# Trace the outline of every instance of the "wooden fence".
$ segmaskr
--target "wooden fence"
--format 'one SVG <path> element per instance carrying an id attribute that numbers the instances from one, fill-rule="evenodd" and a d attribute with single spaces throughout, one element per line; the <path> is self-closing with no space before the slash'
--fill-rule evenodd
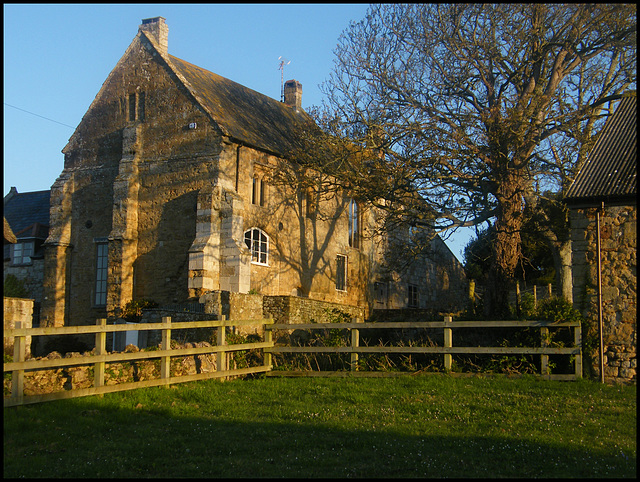
<path id="1" fill-rule="evenodd" d="M 19 328 L 5 330 L 4 337 L 14 337 L 14 362 L 4 363 L 4 372 L 12 372 L 11 396 L 4 399 L 4 407 L 113 392 L 152 386 L 158 386 L 214 378 L 237 376 L 263 372 L 270 376 L 381 376 L 379 372 L 357 371 L 359 353 L 386 353 L 439 354 L 443 356 L 445 371 L 452 369 L 452 355 L 467 354 L 540 355 L 541 375 L 549 379 L 574 380 L 582 377 L 582 336 L 580 322 L 557 323 L 537 321 L 452 321 L 451 317 L 445 317 L 444 321 L 424 322 L 324 323 L 290 324 L 275 324 L 272 319 L 246 320 L 217 320 L 171 323 L 170 317 L 164 317 L 162 323 L 135 324 L 135 330 L 161 330 L 162 338 L 160 349 L 156 351 L 106 354 L 106 334 L 110 332 L 132 331 L 132 325 L 107 325 L 105 319 L 99 319 L 96 326 L 80 326 L 32 328 Z M 26 336 L 71 335 L 96 333 L 96 354 L 92 356 L 47 360 L 24 360 Z M 94 379 L 92 388 L 69 390 L 47 394 L 24 396 L 24 372 L 60 368 L 80 365 L 94 365 Z M 467 328 L 540 328 L 541 347 L 454 347 L 453 331 Z M 272 357 L 273 353 L 350 353 L 350 371 L 336 372 L 272 371 Z M 443 346 L 360 346 L 360 331 L 368 329 L 422 329 L 443 329 Z M 350 346 L 275 346 L 273 342 L 273 330 L 298 330 L 349 329 Z M 108 386 L 104 384 L 105 363 L 127 362 L 160 357 L 160 378 Z M 211 328 L 217 327 L 217 345 L 208 347 L 171 349 L 171 329 Z M 217 371 L 170 377 L 170 357 L 200 355 L 217 353 Z M 231 345 L 226 344 L 225 327 L 264 324 L 264 341 Z M 263 365 L 231 370 L 226 369 L 226 354 L 237 350 L 264 349 Z M 549 329 L 572 327 L 574 344 L 570 347 L 549 347 Z M 550 374 L 549 355 L 568 355 L 573 357 L 574 374 Z"/>
<path id="2" fill-rule="evenodd" d="M 269 364 L 271 364 L 270 354 L 277 353 L 350 353 L 350 372 L 327 372 L 271 371 L 266 375 L 273 376 L 374 376 L 379 372 L 357 372 L 358 355 L 364 353 L 385 353 L 442 354 L 444 358 L 444 369 L 450 372 L 452 364 L 452 354 L 495 354 L 512 355 L 516 354 L 533 355 L 541 355 L 541 374 L 545 379 L 568 380 L 575 380 L 582 377 L 582 337 L 580 322 L 569 322 L 559 323 L 540 321 L 459 321 L 453 322 L 451 316 L 446 316 L 443 321 L 429 322 L 395 322 L 347 323 L 273 324 L 265 327 L 265 333 L 279 329 L 300 329 L 304 330 L 329 329 L 350 329 L 350 346 L 275 346 L 265 349 L 265 357 L 269 357 Z M 454 347 L 453 342 L 453 330 L 475 328 L 531 328 L 536 327 L 540 329 L 541 347 Z M 443 346 L 359 346 L 359 336 L 362 329 L 392 329 L 443 328 Z M 574 347 L 549 347 L 549 328 L 573 327 Z M 573 356 L 574 374 L 550 374 L 549 355 L 566 355 Z"/>
<path id="3" fill-rule="evenodd" d="M 253 367 L 228 370 L 226 366 L 226 354 L 234 351 L 269 348 L 274 345 L 269 337 L 272 332 L 265 333 L 265 341 L 230 345 L 226 344 L 226 327 L 262 324 L 268 326 L 273 323 L 273 319 L 245 320 L 217 320 L 171 323 L 171 317 L 163 317 L 162 323 L 142 323 L 134 325 L 136 331 L 161 330 L 162 339 L 160 349 L 155 351 L 106 354 L 106 334 L 112 332 L 132 331 L 132 325 L 106 325 L 106 319 L 99 319 L 96 326 L 78 326 L 31 328 L 22 328 L 16 322 L 16 328 L 4 330 L 4 337 L 14 337 L 14 361 L 9 363 L 4 363 L 4 372 L 12 372 L 11 396 L 4 398 L 4 407 L 114 392 L 152 386 L 159 386 L 205 379 L 236 376 L 269 371 L 271 367 L 269 363 Z M 94 368 L 93 388 L 68 390 L 45 394 L 24 396 L 24 372 L 29 371 L 52 369 L 91 364 Z M 95 333 L 96 354 L 92 356 L 57 359 L 25 360 L 25 344 L 28 336 L 74 335 Z M 105 364 L 149 359 L 160 358 L 160 378 L 156 379 L 113 385 L 104 385 Z M 170 357 L 200 355 L 217 353 L 217 371 L 174 377 L 170 376 Z M 175 349 L 171 349 L 171 329 L 217 328 L 216 346 Z"/>

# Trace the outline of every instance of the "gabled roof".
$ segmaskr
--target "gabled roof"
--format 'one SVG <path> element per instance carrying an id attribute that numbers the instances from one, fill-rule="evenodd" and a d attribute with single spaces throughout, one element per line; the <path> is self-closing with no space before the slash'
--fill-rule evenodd
<path id="1" fill-rule="evenodd" d="M 567 192 L 564 201 L 569 204 L 629 203 L 636 204 L 637 184 L 636 176 L 637 164 L 636 135 L 637 124 L 636 95 L 634 92 L 623 97 L 612 117 L 608 119 L 587 161 L 578 174 Z"/>
<path id="2" fill-rule="evenodd" d="M 230 80 L 173 56 L 168 55 L 170 67 L 177 69 L 182 78 L 188 83 L 187 87 L 194 95 L 205 111 L 213 118 L 224 134 L 242 143 L 282 156 L 291 151 L 297 143 L 297 130 L 313 122 L 310 116 L 303 111 L 271 98 Z"/>
<path id="3" fill-rule="evenodd" d="M 4 199 L 4 217 L 8 222 L 13 232 L 17 238 L 35 237 L 39 238 L 43 237 L 46 238 L 49 225 L 50 191 L 42 191 L 19 193 L 13 187 L 10 193 Z"/>

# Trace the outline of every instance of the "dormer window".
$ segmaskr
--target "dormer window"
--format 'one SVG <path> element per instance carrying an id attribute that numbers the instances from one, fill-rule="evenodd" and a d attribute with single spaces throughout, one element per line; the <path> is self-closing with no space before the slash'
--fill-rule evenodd
<path id="1" fill-rule="evenodd" d="M 31 258 L 34 253 L 34 241 L 23 241 L 11 245 L 11 265 L 26 265 L 31 264 Z"/>

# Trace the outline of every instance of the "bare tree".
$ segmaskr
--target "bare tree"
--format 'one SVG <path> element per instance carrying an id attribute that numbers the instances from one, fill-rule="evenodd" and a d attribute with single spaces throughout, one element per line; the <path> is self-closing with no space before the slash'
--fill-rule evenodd
<path id="1" fill-rule="evenodd" d="M 591 141 L 608 109 L 626 90 L 635 89 L 636 69 L 636 5 L 553 5 L 533 4 L 373 5 L 363 21 L 351 24 L 338 41 L 334 70 L 323 88 L 328 100 L 313 114 L 324 135 L 312 134 L 312 129 L 295 156 L 302 164 L 327 171 L 354 192 L 404 222 L 441 232 L 491 221 L 495 227 L 488 296 L 485 305 L 486 314 L 503 315 L 509 286 L 521 256 L 520 230 L 526 203 L 535 203 L 543 190 L 559 191 L 572 180 L 584 159 L 579 150 Z M 548 238 L 563 242 L 550 228 Z"/>

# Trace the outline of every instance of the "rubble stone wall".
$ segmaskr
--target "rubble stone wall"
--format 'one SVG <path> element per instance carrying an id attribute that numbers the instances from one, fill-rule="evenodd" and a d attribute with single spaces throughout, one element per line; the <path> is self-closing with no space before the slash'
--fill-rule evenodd
<path id="1" fill-rule="evenodd" d="M 605 381 L 619 383 L 636 383 L 637 361 L 636 355 L 637 345 L 637 212 L 636 206 L 606 206 L 600 218 L 601 269 L 602 277 L 602 304 Z M 575 307 L 581 311 L 588 321 L 590 327 L 591 337 L 598 334 L 598 277 L 596 215 L 596 209 L 572 209 L 571 218 L 573 261 L 573 302 Z M 586 354 L 591 361 L 589 369 L 598 376 L 600 367 L 598 348 L 596 343 L 594 353 Z"/>

